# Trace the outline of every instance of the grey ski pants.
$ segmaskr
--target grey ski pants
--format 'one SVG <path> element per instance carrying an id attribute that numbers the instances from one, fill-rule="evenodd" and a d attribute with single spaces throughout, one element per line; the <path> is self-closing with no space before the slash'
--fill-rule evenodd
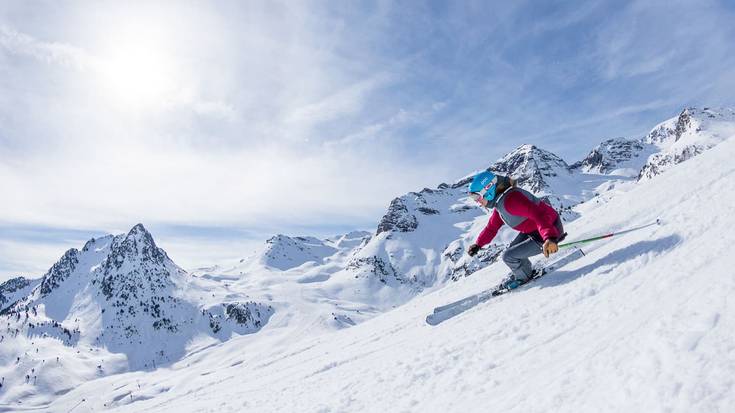
<path id="1" fill-rule="evenodd" d="M 532 265 L 528 258 L 543 253 L 543 240 L 541 236 L 538 232 L 527 234 L 519 233 L 517 237 L 511 242 L 506 250 L 502 253 L 502 258 L 506 265 L 511 269 L 513 277 L 517 280 L 524 281 L 532 275 Z M 555 223 L 560 234 L 564 234 L 563 227 L 559 218 Z"/>

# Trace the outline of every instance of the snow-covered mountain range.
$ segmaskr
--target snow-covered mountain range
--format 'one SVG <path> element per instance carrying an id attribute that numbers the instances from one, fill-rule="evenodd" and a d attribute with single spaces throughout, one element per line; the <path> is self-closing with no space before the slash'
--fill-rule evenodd
<path id="1" fill-rule="evenodd" d="M 271 388 L 259 388 L 252 379 L 244 379 L 257 411 L 291 411 L 299 405 L 288 400 L 268 405 L 264 395 L 287 391 L 288 371 L 295 371 L 314 390 L 319 386 L 317 377 L 353 360 L 361 360 L 359 371 L 372 373 L 370 384 L 382 388 L 367 363 L 381 363 L 370 355 L 371 342 L 400 347 L 395 358 L 376 348 L 374 352 L 391 361 L 385 370 L 397 373 L 402 362 L 408 370 L 424 371 L 410 360 L 414 349 L 421 365 L 441 356 L 440 346 L 421 346 L 430 330 L 421 331 L 423 317 L 413 318 L 450 298 L 474 290 L 505 273 L 504 266 L 494 264 L 515 232 L 503 228 L 494 242 L 471 259 L 464 252 L 487 222 L 488 215 L 468 198 L 465 190 L 474 172 L 455 182 L 406 194 L 392 200 L 373 233 L 357 231 L 324 239 L 279 234 L 267 240 L 259 250 L 238 262 L 187 271 L 177 266 L 140 223 L 126 234 L 90 239 L 80 250 L 70 249 L 40 279 L 15 278 L 0 285 L 0 323 L 4 327 L 0 344 L 0 409 L 20 406 L 68 410 L 83 402 L 95 411 L 108 408 L 201 410 L 203 404 L 184 405 L 190 394 L 212 394 L 188 384 L 176 390 L 177 401 L 153 405 L 179 383 L 173 376 L 216 376 L 229 381 L 238 379 L 218 373 L 231 368 L 247 375 L 246 367 L 267 375 Z M 645 191 L 671 198 L 675 182 L 656 178 L 675 169 L 682 183 L 711 180 L 733 173 L 718 163 L 732 154 L 735 131 L 735 110 L 687 108 L 675 117 L 656 126 L 647 136 L 634 139 L 617 138 L 603 141 L 583 159 L 571 164 L 552 153 L 532 145 L 522 145 L 486 167 L 519 180 L 519 185 L 545 198 L 560 212 L 573 240 L 657 216 L 656 202 Z M 600 247 L 597 255 L 588 255 L 579 275 L 605 266 L 610 253 L 629 275 L 633 265 L 649 266 L 657 271 L 654 257 L 641 261 L 635 250 L 626 255 Z M 562 286 L 551 278 L 548 287 L 567 288 L 554 294 L 569 306 L 558 311 L 574 310 L 574 305 L 563 294 L 595 294 L 615 286 L 613 280 L 579 287 Z M 351 405 L 349 401 L 327 404 L 333 410 L 391 410 L 390 397 L 375 397 L 378 408 L 364 404 L 369 391 L 345 390 L 364 403 Z M 666 232 L 650 248 L 655 256 L 683 242 L 683 236 Z M 685 217 L 697 205 L 680 206 L 668 200 L 671 219 Z M 322 348 L 334 355 L 342 345 L 348 353 L 332 364 L 314 353 Z M 520 294 L 503 300 L 510 311 L 523 314 Z M 724 142 L 709 158 L 690 165 L 680 164 Z M 413 412 L 432 405 L 428 396 L 404 408 Z M 442 363 L 438 371 L 420 373 L 424 378 L 456 371 Z M 353 381 L 340 372 L 327 383 L 330 394 L 337 391 L 331 380 Z M 483 318 L 476 312 L 467 316 L 476 332 Z M 511 326 L 501 320 L 487 330 L 500 333 Z M 305 377 L 295 365 L 299 360 L 315 372 Z M 235 406 L 237 386 L 232 387 L 226 405 Z M 453 349 L 451 336 L 441 336 L 444 343 Z M 121 387 L 112 386 L 115 377 L 124 378 Z M 314 400 L 306 411 L 318 410 L 320 405 Z M 484 400 L 484 396 L 475 393 L 468 400 Z M 131 384 L 141 380 L 149 384 L 144 388 Z M 539 329 L 541 336 L 552 334 L 549 330 Z M 310 360 L 323 360 L 323 369 Z M 100 397 L 84 398 L 85 391 Z M 574 277 L 560 284 L 573 284 Z M 618 274 L 614 266 L 607 271 Z"/>
<path id="2" fill-rule="evenodd" d="M 227 340 L 233 331 L 242 334 L 256 332 L 266 323 L 273 310 L 269 305 L 247 301 L 246 296 L 231 296 L 217 303 L 197 297 L 210 294 L 210 290 L 193 283 L 186 272 L 173 263 L 164 250 L 157 247 L 151 234 L 139 223 L 126 234 L 90 239 L 81 250 L 70 249 L 36 282 L 20 279 L 11 280 L 0 287 L 4 297 L 2 312 L 9 321 L 5 337 L 46 343 L 46 353 L 55 348 L 59 355 L 69 353 L 62 348 L 91 348 L 99 360 L 98 373 L 119 371 L 123 369 L 147 369 L 176 360 L 184 355 L 187 343 L 197 336 L 206 335 L 216 340 Z M 20 362 L 27 349 L 24 345 L 13 348 L 4 348 L 2 355 Z M 40 375 L 44 366 L 36 366 L 33 370 Z M 107 354 L 110 359 L 110 368 L 103 360 Z"/>

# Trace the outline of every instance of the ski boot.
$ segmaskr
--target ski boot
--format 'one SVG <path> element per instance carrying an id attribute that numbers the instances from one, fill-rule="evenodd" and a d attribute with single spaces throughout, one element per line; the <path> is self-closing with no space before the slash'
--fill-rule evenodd
<path id="1" fill-rule="evenodd" d="M 499 284 L 500 290 L 507 290 L 507 291 L 515 289 L 528 282 L 530 278 L 526 280 L 518 280 L 512 275 L 505 279 Z"/>
<path id="2" fill-rule="evenodd" d="M 532 272 L 528 278 L 522 279 L 518 279 L 513 275 L 511 275 L 502 281 L 499 286 L 501 290 L 512 290 L 517 288 L 529 282 L 538 277 L 542 276 L 545 272 L 543 268 L 532 269 Z"/>

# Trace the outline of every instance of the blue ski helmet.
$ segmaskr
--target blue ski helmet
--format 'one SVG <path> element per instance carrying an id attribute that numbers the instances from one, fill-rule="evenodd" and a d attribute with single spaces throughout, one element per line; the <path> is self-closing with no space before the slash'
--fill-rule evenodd
<path id="1" fill-rule="evenodd" d="M 495 197 L 495 191 L 498 179 L 496 175 L 489 171 L 483 171 L 475 176 L 469 186 L 469 192 L 479 194 L 489 201 L 492 201 Z"/>

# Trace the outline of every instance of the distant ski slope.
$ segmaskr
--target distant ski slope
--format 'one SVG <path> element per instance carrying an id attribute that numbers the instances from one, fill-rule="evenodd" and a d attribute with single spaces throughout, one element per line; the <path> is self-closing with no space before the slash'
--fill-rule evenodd
<path id="1" fill-rule="evenodd" d="M 99 411 L 115 407 L 114 411 L 244 411 L 329 412 L 460 411 L 464 412 L 635 411 L 735 411 L 735 348 L 732 337 L 735 325 L 732 301 L 735 291 L 731 254 L 735 224 L 735 138 L 720 145 L 601 204 L 587 206 L 581 218 L 568 225 L 569 241 L 660 219 L 666 224 L 586 247 L 587 256 L 520 293 L 499 297 L 432 328 L 424 323 L 424 316 L 435 306 L 466 296 L 498 281 L 507 271 L 497 264 L 352 328 L 316 336 L 281 335 L 277 329 L 265 330 L 256 336 L 242 336 L 186 358 L 168 368 L 146 373 L 129 373 L 91 381 L 58 396 L 50 411 Z"/>

